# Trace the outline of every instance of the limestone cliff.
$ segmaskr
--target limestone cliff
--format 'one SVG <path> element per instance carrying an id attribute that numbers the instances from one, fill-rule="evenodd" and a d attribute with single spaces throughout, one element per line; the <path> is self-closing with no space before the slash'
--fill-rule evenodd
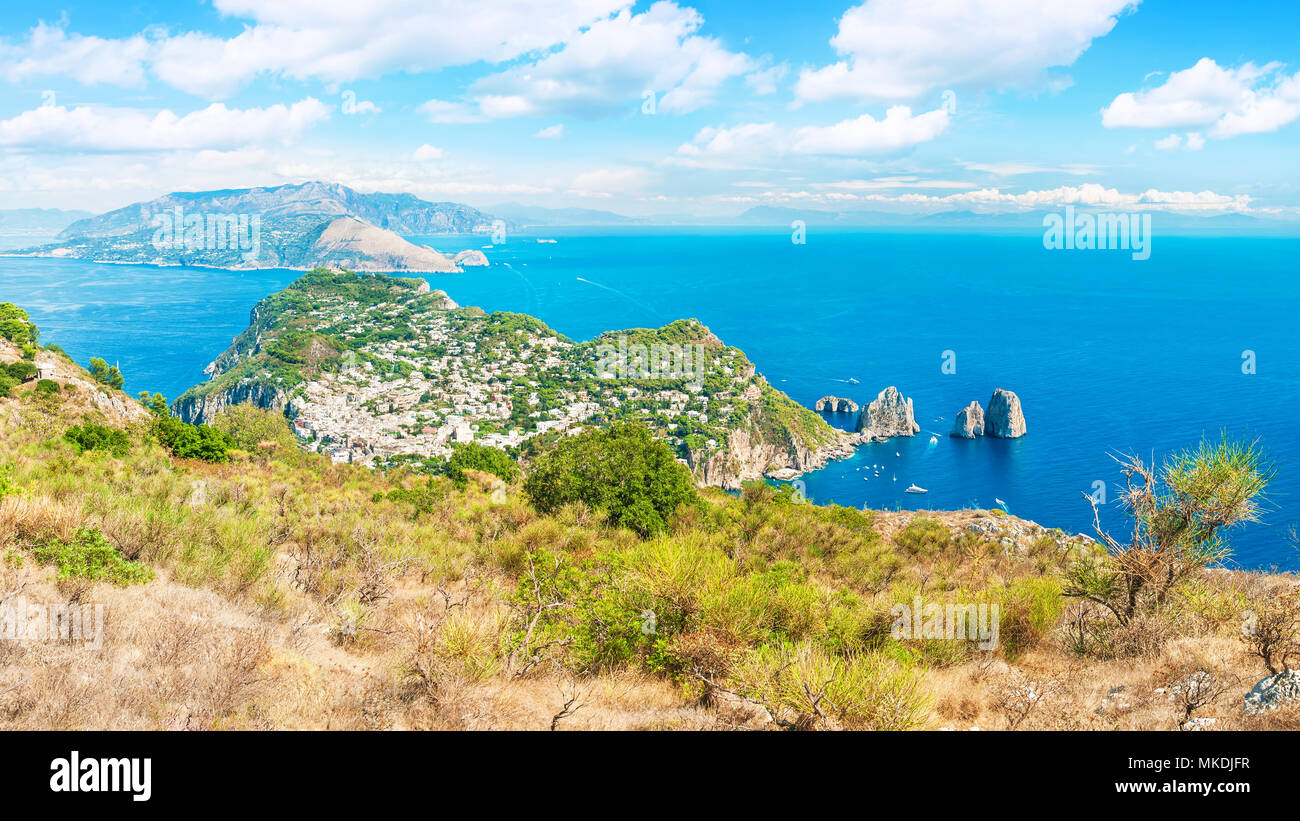
<path id="1" fill-rule="evenodd" d="M 764 440 L 747 428 L 731 432 L 725 449 L 712 455 L 702 462 L 690 465 L 699 485 L 720 487 L 727 490 L 739 490 L 744 482 L 767 478 L 790 480 L 805 472 L 822 468 L 831 460 L 851 457 L 859 439 L 855 435 L 837 431 L 832 441 L 818 447 L 810 447 L 790 438 L 783 444 Z"/>
<path id="2" fill-rule="evenodd" d="M 813 408 L 819 412 L 839 412 L 856 413 L 860 410 L 857 403 L 850 399 L 831 395 L 826 395 L 817 400 Z"/>
<path id="3" fill-rule="evenodd" d="M 984 412 L 978 401 L 974 401 L 958 412 L 950 436 L 960 438 L 972 439 L 984 435 L 985 429 Z"/>
<path id="4" fill-rule="evenodd" d="M 1015 438 L 1025 435 L 1027 427 L 1018 396 L 1013 392 L 1000 388 L 995 390 L 989 402 L 985 428 L 986 435 L 998 438 Z"/>
<path id="5" fill-rule="evenodd" d="M 863 409 L 857 423 L 856 430 L 861 434 L 864 441 L 882 441 L 895 436 L 912 436 L 921 429 L 914 419 L 913 405 L 911 398 L 904 398 L 895 386 L 889 386 L 880 392 L 878 396 Z"/>

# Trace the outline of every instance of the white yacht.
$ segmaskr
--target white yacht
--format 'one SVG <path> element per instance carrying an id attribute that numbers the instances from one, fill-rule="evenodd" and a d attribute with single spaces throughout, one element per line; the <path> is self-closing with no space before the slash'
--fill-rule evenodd
<path id="1" fill-rule="evenodd" d="M 904 491 L 907 493 L 914 493 L 919 494 L 928 493 L 927 489 L 922 488 L 913 483 Z"/>

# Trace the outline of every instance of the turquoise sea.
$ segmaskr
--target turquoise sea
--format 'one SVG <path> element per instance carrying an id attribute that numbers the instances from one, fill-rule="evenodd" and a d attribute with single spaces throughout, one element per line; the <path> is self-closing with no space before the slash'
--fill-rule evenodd
<path id="1" fill-rule="evenodd" d="M 921 435 L 860 448 L 855 457 L 802 477 L 812 500 L 873 507 L 990 507 L 1000 498 L 1012 513 L 1066 530 L 1090 532 L 1091 512 L 1084 495 L 1104 482 L 1109 496 L 1104 523 L 1124 527 L 1113 500 L 1120 476 L 1110 454 L 1131 451 L 1154 458 L 1221 432 L 1259 438 L 1280 464 L 1263 523 L 1234 531 L 1235 561 L 1243 567 L 1300 569 L 1300 553 L 1286 536 L 1300 517 L 1300 431 L 1292 416 L 1300 405 L 1300 238 L 1162 236 L 1157 225 L 1150 260 L 1134 262 L 1125 251 L 1045 251 L 1038 232 L 979 234 L 809 230 L 806 245 L 792 244 L 789 230 L 700 228 L 543 229 L 487 250 L 492 266 L 429 279 L 462 304 L 530 313 L 579 340 L 615 328 L 661 325 L 681 317 L 697 317 L 728 343 L 742 348 L 774 385 L 809 407 L 820 395 L 837 394 L 864 404 L 889 384 L 914 399 Z M 202 368 L 246 326 L 252 304 L 298 277 L 290 270 L 245 272 L 0 258 L 0 299 L 27 307 L 44 335 L 83 363 L 93 354 L 121 364 L 129 390 L 159 390 L 171 398 L 203 378 Z M 1016 391 L 1022 400 L 1030 433 L 1019 440 L 957 440 L 947 436 L 956 412 L 973 399 L 985 406 L 996 386 Z M 443 252 L 482 247 L 484 237 L 420 238 Z M 945 351 L 955 355 L 956 373 L 942 372 Z M 1243 373 L 1246 351 L 1254 352 L 1255 373 Z M 902 493 L 913 482 L 930 490 L 923 496 Z M 827 420 L 851 429 L 847 413 Z"/>

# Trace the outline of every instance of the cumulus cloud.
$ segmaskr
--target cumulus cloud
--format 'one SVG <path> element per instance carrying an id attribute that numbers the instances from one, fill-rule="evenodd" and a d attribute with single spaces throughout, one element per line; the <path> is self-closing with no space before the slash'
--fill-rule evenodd
<path id="1" fill-rule="evenodd" d="M 697 10 L 661 0 L 639 15 L 624 7 L 614 16 L 596 22 L 556 51 L 530 63 L 476 80 L 469 93 L 483 115 L 492 118 L 526 115 L 569 114 L 583 116 L 605 116 L 641 103 L 646 91 L 656 95 L 656 112 L 679 114 L 694 111 L 711 102 L 723 83 L 757 68 L 757 63 L 745 54 L 729 52 L 717 39 L 697 34 L 704 21 Z"/>
<path id="2" fill-rule="evenodd" d="M 627 0 L 519 0 L 507 3 L 484 3 L 467 0 L 291 0 L 269 3 L 259 0 L 214 0 L 213 5 L 222 15 L 245 22 L 242 31 L 228 38 L 200 32 L 173 33 L 155 29 L 124 39 L 106 39 L 67 34 L 61 26 L 42 25 L 32 29 L 25 41 L 0 49 L 0 74 L 13 77 L 70 76 L 82 81 L 137 85 L 147 72 L 175 88 L 210 97 L 226 97 L 259 74 L 268 73 L 296 79 L 338 83 L 400 71 L 430 71 L 482 61 L 496 64 L 565 42 L 585 28 L 628 5 Z"/>
<path id="3" fill-rule="evenodd" d="M 1075 0 L 1044 7 L 1040 0 L 870 0 L 845 12 L 831 43 L 844 60 L 801 73 L 795 89 L 799 101 L 850 99 L 865 102 L 914 100 L 927 92 L 952 87 L 996 88 L 1040 83 L 1046 69 L 1072 65 L 1094 40 L 1110 32 L 1121 14 L 1138 6 L 1136 0 Z"/>
<path id="4" fill-rule="evenodd" d="M 1300 119 L 1300 72 L 1289 76 L 1281 72 L 1279 62 L 1260 66 L 1250 63 L 1234 68 L 1223 68 L 1210 58 L 1203 58 L 1190 68 L 1172 73 L 1164 83 L 1153 88 L 1119 94 L 1102 112 L 1102 123 L 1107 128 L 1207 128 L 1206 136 L 1221 139 L 1246 134 L 1271 132 Z"/>
<path id="5" fill-rule="evenodd" d="M 893 155 L 903 153 L 942 134 L 949 125 L 949 114 L 941 109 L 914 115 L 907 106 L 893 106 L 880 121 L 868 114 L 827 126 L 806 126 L 792 130 L 782 128 L 773 123 L 749 123 L 727 128 L 707 127 L 698 132 L 692 141 L 679 147 L 677 157 L 679 163 L 700 165 L 710 160 L 753 161 L 790 154 L 856 157 Z"/>
<path id="6" fill-rule="evenodd" d="M 41 106 L 0 122 L 0 145 L 45 150 L 72 150 L 114 152 L 195 149 L 225 149 L 261 143 L 292 141 L 304 131 L 330 117 L 330 107 L 314 98 L 310 97 L 288 106 L 279 104 L 263 108 L 232 109 L 219 102 L 180 117 L 168 109 L 154 112 L 131 108 L 88 106 Z"/>
<path id="7" fill-rule="evenodd" d="M 1251 198 L 1247 195 L 1224 195 L 1207 190 L 1199 192 L 1149 190 L 1139 193 L 1131 193 L 1093 183 L 1009 193 L 997 188 L 983 188 L 942 195 L 909 192 L 900 194 L 854 193 L 847 191 L 767 191 L 745 196 L 750 201 L 785 202 L 831 202 L 897 206 L 926 211 L 950 210 L 956 208 L 971 209 L 983 212 L 1011 212 L 1063 207 L 1069 205 L 1091 208 L 1136 211 L 1146 210 L 1212 213 L 1251 212 Z"/>
<path id="8" fill-rule="evenodd" d="M 440 149 L 427 143 L 420 146 L 413 154 L 413 159 L 420 162 L 435 161 L 443 158 L 444 152 Z"/>
<path id="9" fill-rule="evenodd" d="M 792 150 L 796 153 L 853 156 L 891 154 L 903 152 L 920 143 L 934 139 L 948 127 L 949 116 L 946 110 L 938 109 L 913 116 L 908 106 L 894 106 L 889 108 L 884 119 L 878 121 L 868 114 L 827 127 L 807 126 L 795 132 Z"/>

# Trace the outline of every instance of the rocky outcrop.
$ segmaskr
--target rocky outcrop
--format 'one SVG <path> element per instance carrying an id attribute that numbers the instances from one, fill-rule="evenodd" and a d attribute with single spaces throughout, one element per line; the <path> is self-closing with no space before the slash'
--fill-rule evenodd
<path id="1" fill-rule="evenodd" d="M 904 398 L 895 386 L 889 386 L 862 410 L 855 429 L 861 434 L 864 441 L 883 441 L 894 436 L 912 436 L 921 429 L 914 419 L 913 405 L 911 398 Z"/>
<path id="2" fill-rule="evenodd" d="M 184 395 L 173 404 L 172 411 L 184 421 L 191 424 L 210 423 L 216 415 L 230 407 L 241 404 L 252 404 L 262 408 L 285 412 L 292 417 L 293 413 L 290 400 L 284 392 L 278 388 L 255 381 L 244 381 L 226 388 L 199 395 Z"/>
<path id="3" fill-rule="evenodd" d="M 823 468 L 830 460 L 852 457 L 858 437 L 840 431 L 834 442 L 818 448 L 810 448 L 794 441 L 782 446 L 763 441 L 746 428 L 730 432 L 726 447 L 698 463 L 688 462 L 700 487 L 716 486 L 728 490 L 741 490 L 744 481 L 758 480 L 765 477 L 781 480 L 790 480 L 805 472 Z"/>
<path id="4" fill-rule="evenodd" d="M 819 412 L 836 412 L 855 413 L 859 411 L 859 407 L 857 403 L 850 399 L 830 395 L 826 395 L 816 401 L 814 409 Z"/>
<path id="5" fill-rule="evenodd" d="M 413 244 L 392 231 L 380 228 L 353 217 L 341 217 L 332 221 L 321 234 L 312 248 L 312 258 L 326 264 L 362 272 L 411 272 L 434 273 L 457 272 L 461 269 L 450 259 L 432 248 Z"/>
<path id="6" fill-rule="evenodd" d="M 1013 392 L 999 388 L 994 391 L 989 402 L 985 423 L 985 435 L 998 438 L 1015 438 L 1025 435 L 1027 427 L 1018 396 Z"/>
<path id="7" fill-rule="evenodd" d="M 1244 709 L 1247 714 L 1254 715 L 1278 708 L 1283 705 L 1300 701 L 1300 670 L 1287 670 L 1275 675 L 1267 676 L 1259 681 L 1244 698 Z"/>
<path id="8" fill-rule="evenodd" d="M 983 409 L 977 401 L 973 401 L 958 413 L 950 436 L 960 438 L 971 439 L 985 435 L 985 422 Z"/>
<path id="9" fill-rule="evenodd" d="M 457 253 L 453 259 L 454 264 L 458 266 L 469 267 L 488 266 L 489 262 L 485 254 L 479 250 L 466 250 Z"/>

